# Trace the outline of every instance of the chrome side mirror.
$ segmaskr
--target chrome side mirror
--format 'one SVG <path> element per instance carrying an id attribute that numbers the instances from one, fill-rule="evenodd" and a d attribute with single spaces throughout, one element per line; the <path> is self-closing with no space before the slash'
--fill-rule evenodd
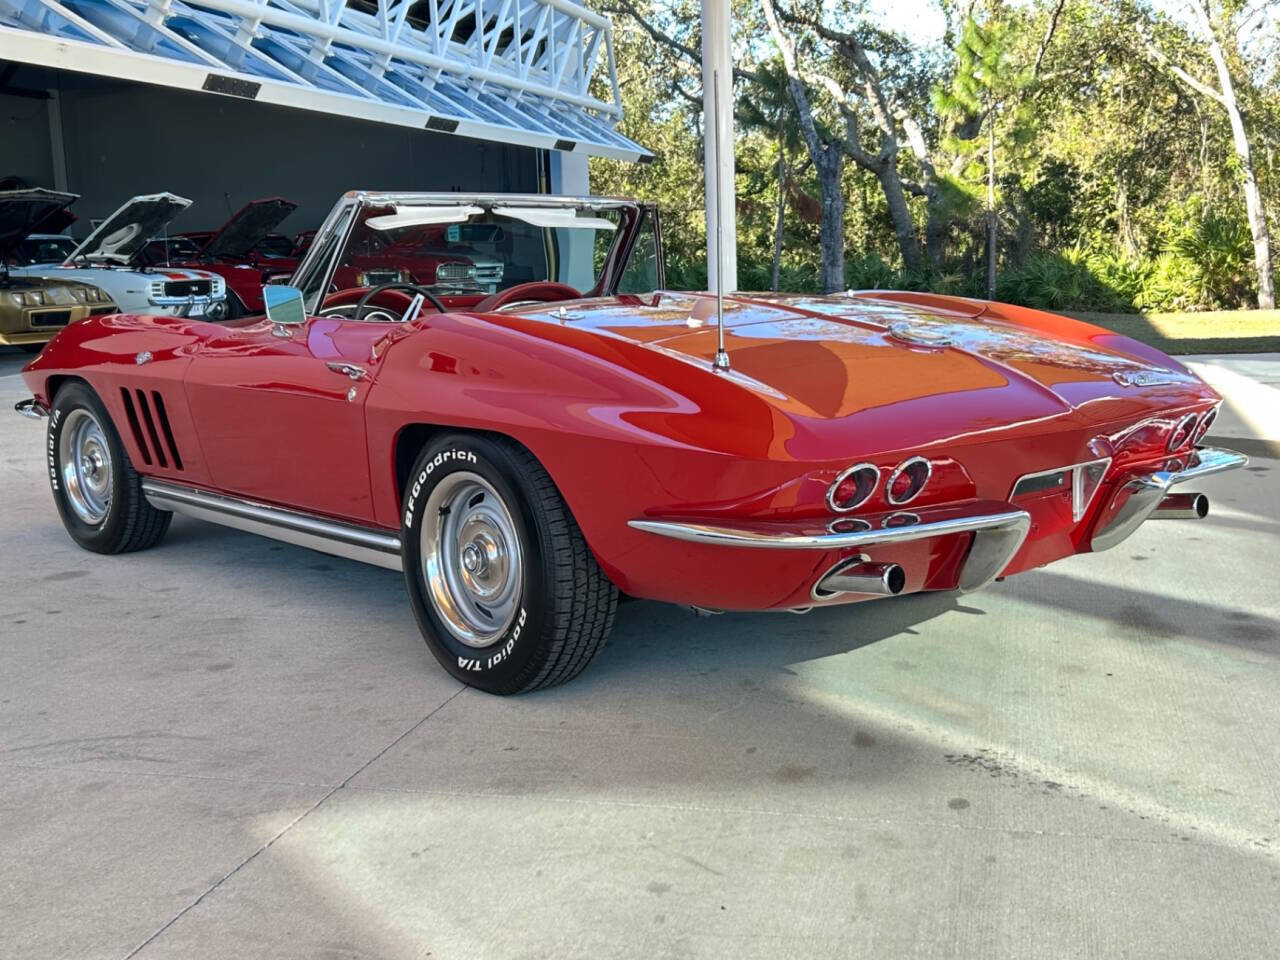
<path id="1" fill-rule="evenodd" d="M 302 325 L 307 321 L 303 294 L 297 288 L 283 285 L 269 285 L 263 287 L 263 298 L 267 317 L 273 325 L 272 332 L 276 337 L 287 338 L 291 336 L 290 327 Z"/>

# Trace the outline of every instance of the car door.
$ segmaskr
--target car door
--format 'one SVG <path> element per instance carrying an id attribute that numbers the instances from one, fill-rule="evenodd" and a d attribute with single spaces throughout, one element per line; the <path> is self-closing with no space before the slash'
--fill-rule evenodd
<path id="1" fill-rule="evenodd" d="M 216 486 L 234 495 L 363 523 L 373 522 L 364 407 L 378 372 L 381 354 L 399 327 L 383 323 L 314 316 L 280 336 L 266 320 L 226 328 L 202 343 L 188 371 L 186 390 L 198 438 Z"/>

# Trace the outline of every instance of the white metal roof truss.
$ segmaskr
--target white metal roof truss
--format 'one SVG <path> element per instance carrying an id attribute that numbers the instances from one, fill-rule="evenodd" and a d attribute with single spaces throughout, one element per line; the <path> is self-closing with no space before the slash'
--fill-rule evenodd
<path id="1" fill-rule="evenodd" d="M 508 143 L 644 161 L 653 155 L 614 130 L 621 111 L 609 20 L 569 0 L 366 0 L 362 9 L 347 5 L 346 0 L 0 0 L 0 59 L 226 95 L 309 110 Z"/>

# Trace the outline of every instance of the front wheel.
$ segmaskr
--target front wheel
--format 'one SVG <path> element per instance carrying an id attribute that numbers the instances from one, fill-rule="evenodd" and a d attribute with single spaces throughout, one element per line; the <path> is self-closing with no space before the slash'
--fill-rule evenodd
<path id="1" fill-rule="evenodd" d="M 527 450 L 508 440 L 449 433 L 428 444 L 416 461 L 405 492 L 402 526 L 405 574 L 413 608 L 429 649 L 452 675 L 470 685 L 493 694 L 521 693 L 565 682 L 581 672 L 607 640 L 617 604 L 617 589 L 597 565 L 574 519 L 548 474 Z"/>
<path id="2" fill-rule="evenodd" d="M 92 389 L 82 382 L 71 382 L 57 391 L 49 417 L 47 452 L 50 481 L 55 500 L 66 530 L 79 545 L 94 552 L 109 554 L 135 551 L 151 547 L 163 537 L 173 516 L 170 512 L 158 510 L 147 501 L 141 487 L 141 479 L 132 466 L 105 407 Z"/>

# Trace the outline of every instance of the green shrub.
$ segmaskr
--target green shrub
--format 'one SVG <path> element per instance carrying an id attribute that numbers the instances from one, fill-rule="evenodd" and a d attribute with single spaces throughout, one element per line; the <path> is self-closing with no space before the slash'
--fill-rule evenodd
<path id="1" fill-rule="evenodd" d="M 1236 306 L 1250 299 L 1253 286 L 1253 252 L 1252 239 L 1247 225 L 1240 218 L 1209 215 L 1174 235 L 1166 251 L 1188 261 L 1194 273 L 1192 289 L 1194 305 L 1203 307 Z"/>
<path id="2" fill-rule="evenodd" d="M 885 289 L 901 288 L 904 286 L 902 272 L 890 266 L 877 254 L 868 254 L 856 260 L 847 260 L 845 266 L 845 284 L 847 289 L 860 290 Z"/>
<path id="3" fill-rule="evenodd" d="M 1134 298 L 1134 306 L 1142 310 L 1156 310 L 1169 311 L 1189 309 L 1200 304 L 1199 284 L 1200 276 L 1197 267 L 1190 259 L 1173 252 L 1164 252 L 1154 259 L 1138 296 Z"/>
<path id="4" fill-rule="evenodd" d="M 997 300 L 1044 309 L 1071 309 L 1109 311 L 1124 309 L 1130 305 L 1123 293 L 1113 288 L 1095 274 L 1090 256 L 1076 247 L 1060 253 L 1035 253 L 1018 267 L 1010 268 L 998 275 L 996 294 Z"/>

